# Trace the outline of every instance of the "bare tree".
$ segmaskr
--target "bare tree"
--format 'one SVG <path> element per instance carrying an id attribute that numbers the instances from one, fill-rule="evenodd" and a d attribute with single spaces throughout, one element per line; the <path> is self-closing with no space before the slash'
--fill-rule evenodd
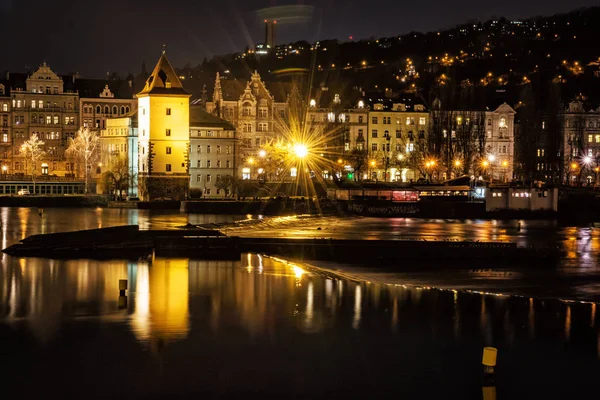
<path id="1" fill-rule="evenodd" d="M 226 197 L 231 193 L 230 190 L 233 184 L 233 177 L 230 175 L 226 175 L 218 178 L 215 184 L 216 188 L 224 191 Z"/>
<path id="2" fill-rule="evenodd" d="M 104 174 L 106 181 L 110 182 L 112 187 L 117 193 L 117 199 L 120 200 L 122 199 L 122 192 L 127 190 L 129 186 L 131 175 L 130 177 L 129 165 L 128 161 L 126 157 L 120 157 L 109 166 L 109 170 Z"/>
<path id="3" fill-rule="evenodd" d="M 78 164 L 78 171 L 83 164 L 84 169 L 85 185 L 85 193 L 88 194 L 89 188 L 89 183 L 90 171 L 92 164 L 98 159 L 99 137 L 96 132 L 92 131 L 87 128 L 80 128 L 76 134 L 74 139 L 72 138 L 69 139 L 69 145 L 66 151 L 68 156 L 72 157 Z"/>
<path id="4" fill-rule="evenodd" d="M 354 179 L 360 181 L 362 173 L 366 168 L 368 164 L 368 154 L 366 150 L 352 149 L 347 157 L 350 165 L 354 171 Z"/>
<path id="5" fill-rule="evenodd" d="M 33 134 L 30 138 L 21 145 L 20 150 L 20 155 L 24 157 L 28 166 L 31 168 L 31 173 L 32 177 L 34 194 L 36 193 L 36 167 L 39 160 L 43 157 L 45 153 L 44 148 L 44 142 L 38 139 L 37 134 Z"/>

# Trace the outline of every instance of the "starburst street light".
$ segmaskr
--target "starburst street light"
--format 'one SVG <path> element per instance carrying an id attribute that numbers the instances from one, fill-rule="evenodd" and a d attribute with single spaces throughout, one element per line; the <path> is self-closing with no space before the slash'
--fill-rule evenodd
<path id="1" fill-rule="evenodd" d="M 583 159 L 583 163 L 588 166 L 592 163 L 592 158 L 589 156 L 585 156 Z"/>
<path id="2" fill-rule="evenodd" d="M 299 144 L 295 144 L 293 147 L 293 151 L 296 156 L 301 159 L 305 158 L 308 154 L 308 148 L 305 146 L 307 145 Z"/>
<path id="3" fill-rule="evenodd" d="M 266 157 L 266 151 L 263 149 L 259 151 L 259 157 L 264 158 Z"/>
<path id="4" fill-rule="evenodd" d="M 496 158 L 495 155 L 491 154 L 488 157 L 489 162 L 493 163 L 494 162 Z"/>

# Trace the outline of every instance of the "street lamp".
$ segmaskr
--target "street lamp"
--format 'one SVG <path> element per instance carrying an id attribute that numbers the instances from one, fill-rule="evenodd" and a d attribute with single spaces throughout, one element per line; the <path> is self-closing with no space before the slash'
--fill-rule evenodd
<path id="1" fill-rule="evenodd" d="M 259 154 L 258 154 L 260 158 L 265 158 L 266 156 L 266 151 L 263 149 L 262 148 L 259 152 Z"/>
<path id="2" fill-rule="evenodd" d="M 301 159 L 305 158 L 308 154 L 308 150 L 306 146 L 307 145 L 299 144 L 295 144 L 293 147 L 294 154 L 299 158 Z"/>

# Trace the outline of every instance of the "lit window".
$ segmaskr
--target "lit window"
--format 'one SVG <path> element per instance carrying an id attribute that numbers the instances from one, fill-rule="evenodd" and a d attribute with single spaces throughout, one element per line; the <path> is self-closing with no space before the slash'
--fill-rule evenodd
<path id="1" fill-rule="evenodd" d="M 296 177 L 297 175 L 297 168 L 293 167 L 290 169 L 290 173 L 291 177 Z"/>
<path id="2" fill-rule="evenodd" d="M 211 182 L 212 180 L 212 178 L 210 174 L 207 174 L 206 179 L 207 182 Z"/>
<path id="3" fill-rule="evenodd" d="M 507 124 L 506 126 L 506 118 L 502 117 L 501 117 L 499 121 L 499 127 L 502 128 L 506 128 Z"/>
<path id="4" fill-rule="evenodd" d="M 425 125 L 426 123 L 426 118 L 424 117 L 420 117 L 419 120 L 419 124 L 421 125 Z"/>

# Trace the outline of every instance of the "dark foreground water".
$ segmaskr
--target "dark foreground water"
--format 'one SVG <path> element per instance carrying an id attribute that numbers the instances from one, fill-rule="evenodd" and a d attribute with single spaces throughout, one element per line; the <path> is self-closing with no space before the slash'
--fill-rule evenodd
<path id="1" fill-rule="evenodd" d="M 596 304 L 568 303 L 557 301 L 480 295 L 353 282 L 327 277 L 295 265 L 255 255 L 244 255 L 240 262 L 195 261 L 186 259 L 153 259 L 137 262 L 54 261 L 30 260 L 0 268 L 0 359 L 3 365 L 2 391 L 18 398 L 115 398 L 284 397 L 295 396 L 311 398 L 483 398 L 481 356 L 483 345 L 498 347 L 497 398 L 577 398 L 600 389 L 599 321 Z M 128 279 L 130 288 L 126 305 L 119 304 L 118 279 Z"/>
<path id="2" fill-rule="evenodd" d="M 600 390 L 600 325 L 597 304 L 526 296 L 537 284 L 539 293 L 547 293 L 543 288 L 551 284 L 576 298 L 597 298 L 599 232 L 593 227 L 561 227 L 550 221 L 518 222 L 410 220 L 406 219 L 326 219 L 300 220 L 286 218 L 228 225 L 228 232 L 243 235 L 268 235 L 388 238 L 424 237 L 430 240 L 462 239 L 485 240 L 513 240 L 527 244 L 552 240 L 566 250 L 565 257 L 541 271 L 538 266 L 521 270 L 483 271 L 470 266 L 455 271 L 419 272 L 415 265 L 406 266 L 411 272 L 380 273 L 368 267 L 326 266 L 346 271 L 365 270 L 371 283 L 342 279 L 299 265 L 257 255 L 245 255 L 237 262 L 152 258 L 136 261 L 114 261 L 18 259 L 3 255 L 0 267 L 0 356 L 2 393 L 8 398 L 181 398 L 218 397 L 271 398 L 294 397 L 319 398 L 423 398 L 492 399 L 482 388 L 481 354 L 483 346 L 495 346 L 499 351 L 495 390 L 498 399 L 543 398 L 587 398 Z M 3 248 L 31 234 L 138 223 L 142 228 L 162 228 L 194 223 L 229 223 L 242 217 L 190 215 L 132 210 L 60 210 L 0 209 Z M 427 280 L 448 288 L 508 288 L 518 296 L 483 295 L 458 291 L 403 287 L 403 283 L 431 286 Z M 119 297 L 118 279 L 129 279 L 127 299 Z"/>

